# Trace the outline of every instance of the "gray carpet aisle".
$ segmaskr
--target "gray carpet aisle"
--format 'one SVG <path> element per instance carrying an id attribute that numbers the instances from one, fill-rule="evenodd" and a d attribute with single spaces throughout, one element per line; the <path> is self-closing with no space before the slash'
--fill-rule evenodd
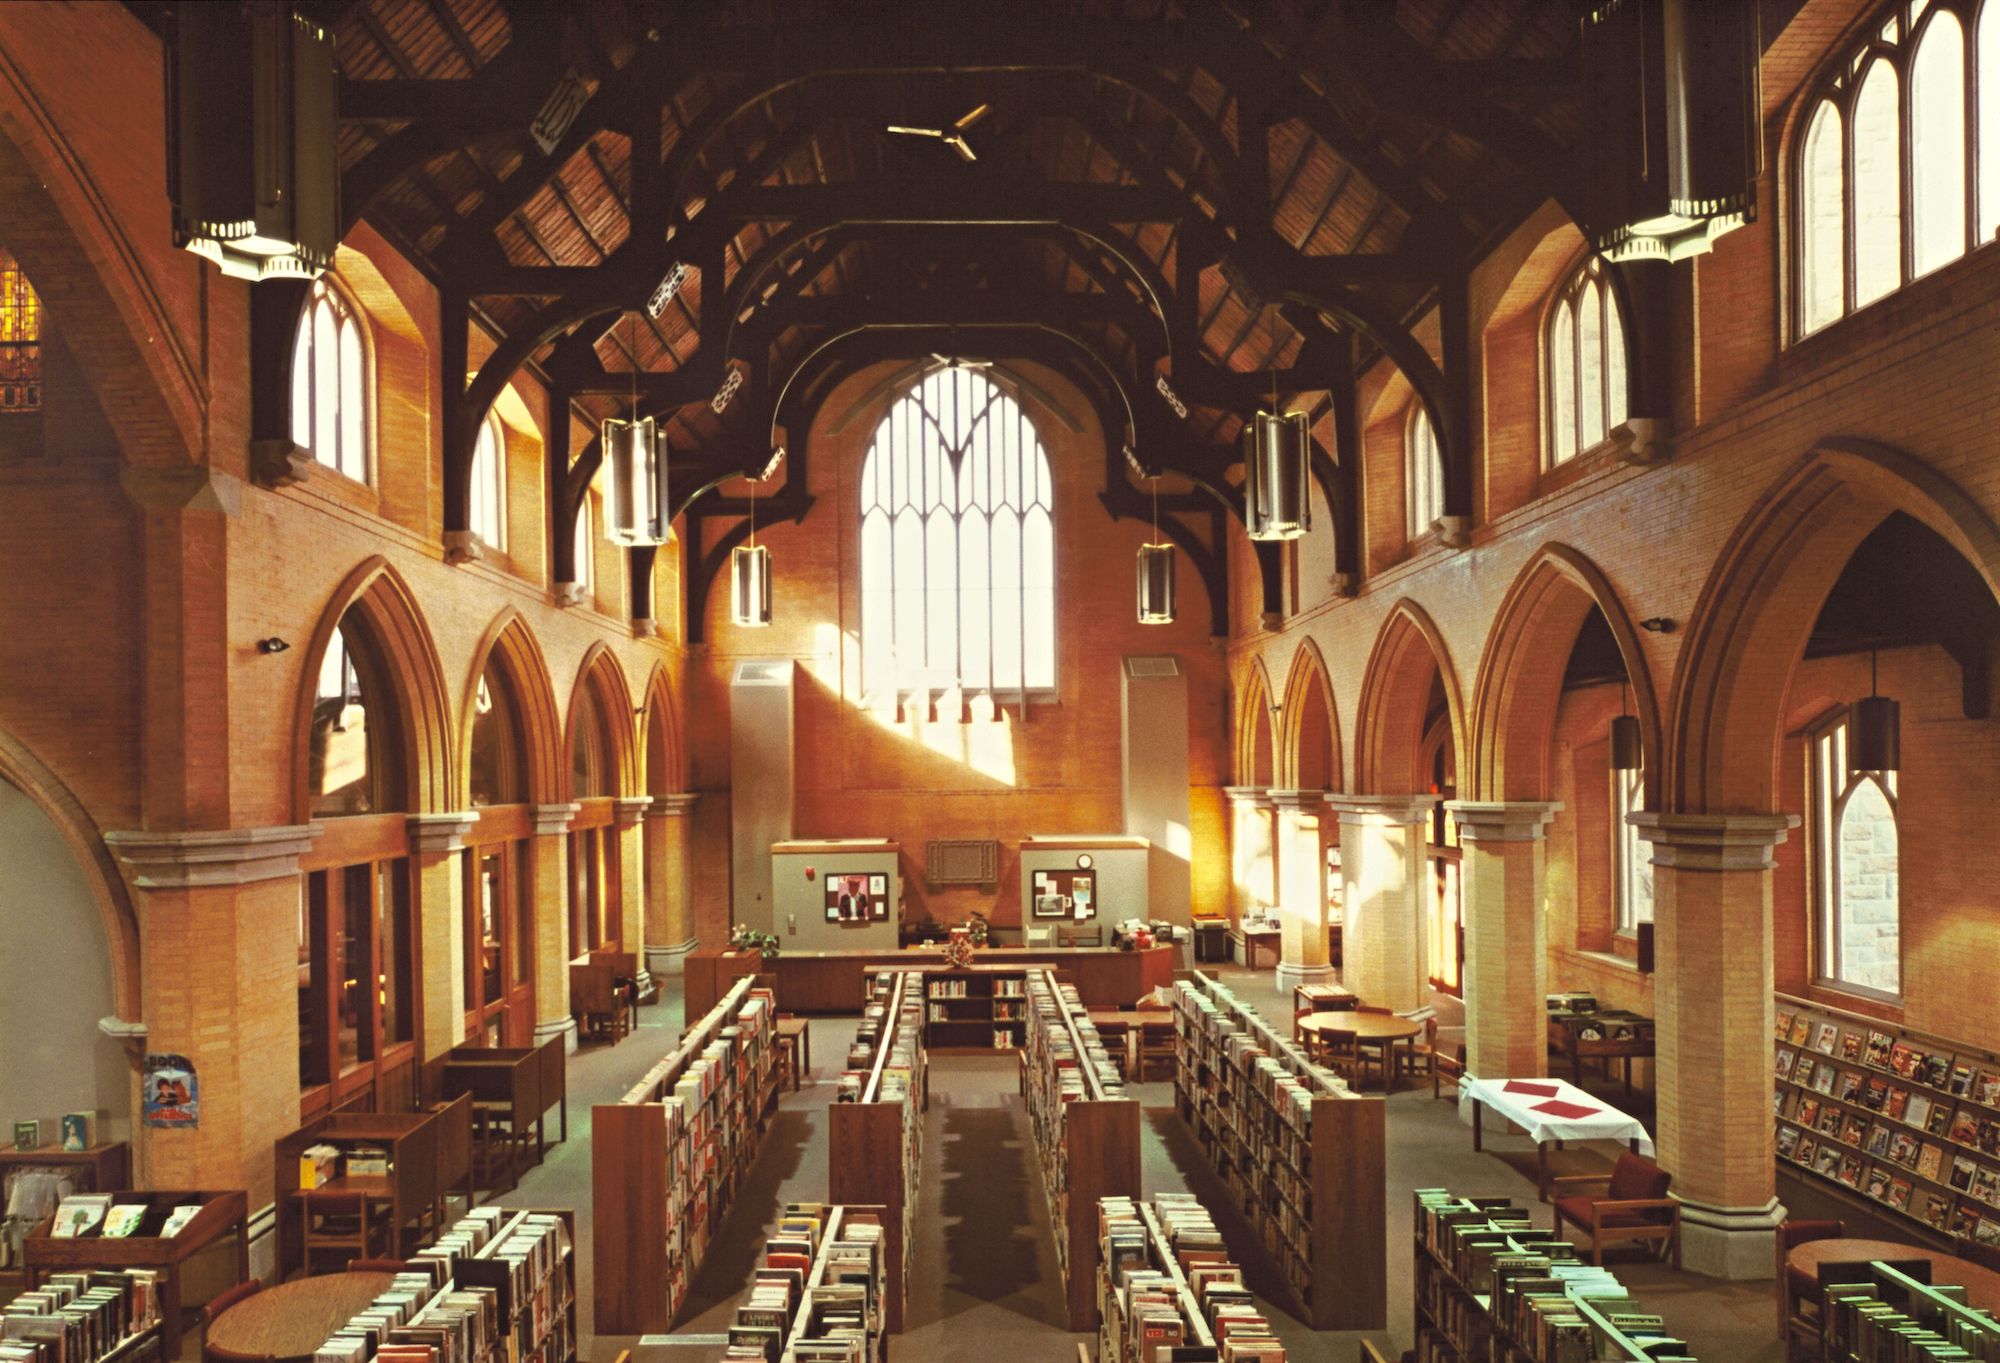
<path id="1" fill-rule="evenodd" d="M 892 1342 L 892 1356 L 913 1363 L 1074 1363 L 1076 1340 L 1065 1322 L 1047 1206 L 1011 1055 L 934 1058 L 908 1330 Z M 1476 1154 L 1451 1102 L 1434 1101 L 1425 1087 L 1398 1093 L 1388 1103 L 1388 1329 L 1371 1334 L 1315 1333 L 1284 1311 L 1266 1307 L 1299 1363 L 1354 1359 L 1365 1336 L 1394 1356 L 1413 1344 L 1411 1188 L 1442 1185 L 1462 1194 L 1533 1200 L 1533 1150 L 1523 1138 L 1489 1138 L 1487 1154 Z M 854 1027 L 852 1019 L 814 1019 L 812 1025 L 813 1077 L 796 1093 L 786 1092 L 771 1131 L 695 1282 L 676 1336 L 723 1332 L 783 1203 L 826 1197 L 825 1109 Z M 621 1094 L 672 1045 L 682 1024 L 678 982 L 672 982 L 632 1036 L 616 1046 L 588 1048 L 572 1057 L 570 1136 L 500 1202 L 507 1206 L 575 1207 L 580 1228 L 579 1285 L 586 1329 L 590 1313 L 590 1106 Z M 1774 1300 L 1769 1282 L 1729 1284 L 1682 1274 L 1626 1253 L 1612 1263 L 1645 1305 L 1666 1315 L 1706 1363 L 1778 1363 Z M 1254 1291 L 1267 1292 L 1275 1277 L 1174 1108 L 1169 1083 L 1134 1085 L 1146 1111 L 1142 1126 L 1143 1194 L 1187 1190 L 1200 1196 L 1245 1264 Z M 1779 1190 L 1798 1215 L 1844 1216 L 1857 1234 L 1875 1231 L 1851 1208 L 1836 1206 L 1791 1179 Z M 1230 982 L 1274 1019 L 1287 1016 L 1290 1001 L 1275 994 L 1271 976 L 1230 969 Z M 1553 1161 L 1559 1173 L 1606 1167 L 1612 1151 L 1569 1149 Z M 608 1363 L 637 1339 L 585 1336 L 583 1358 Z M 640 1349 L 639 1363 L 695 1357 L 689 1350 Z M 1441 1000 L 1446 1022 L 1458 1021 L 1456 1000 Z"/>

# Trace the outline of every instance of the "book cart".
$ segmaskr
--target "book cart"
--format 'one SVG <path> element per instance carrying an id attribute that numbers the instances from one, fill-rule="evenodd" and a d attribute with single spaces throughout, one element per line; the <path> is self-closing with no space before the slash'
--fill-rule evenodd
<path id="1" fill-rule="evenodd" d="M 1950 1284 L 1930 1284 L 1907 1271 L 1917 1265 L 1876 1261 L 1862 1264 L 1821 1264 L 1825 1325 L 1821 1333 L 1822 1363 L 1898 1363 L 1902 1360 L 1957 1359 L 1988 1359 L 2000 1356 L 2000 1325 L 1989 1312 L 1973 1308 L 1964 1299 L 1964 1289 Z"/>
<path id="2" fill-rule="evenodd" d="M 40 1363 L 163 1363 L 162 1327 L 158 1277 L 149 1269 L 53 1275 L 47 1288 L 31 1289 L 10 1300 L 0 1299 L 0 1314 L 10 1319 L 10 1327 L 0 1341 L 11 1349 L 28 1349 Z"/>
<path id="3" fill-rule="evenodd" d="M 171 1236 L 138 1233 L 124 1237 L 89 1236 L 55 1237 L 46 1223 L 24 1241 L 24 1257 L 30 1290 L 61 1273 L 148 1270 L 157 1276 L 161 1346 L 166 1359 L 178 1358 L 183 1334 L 182 1292 L 185 1263 L 233 1233 L 238 1283 L 249 1279 L 248 1196 L 241 1190 L 201 1192 L 144 1191 L 118 1194 L 113 1205 L 147 1204 L 149 1222 L 164 1222 L 171 1208 L 196 1204 L 202 1208 Z M 142 1222 L 141 1232 L 154 1228 Z"/>
<path id="4" fill-rule="evenodd" d="M 1464 1199 L 1437 1188 L 1415 1191 L 1415 1314 L 1417 1363 L 1627 1363 L 1692 1359 L 1686 1345 L 1670 1334 L 1662 1317 L 1644 1312 L 1610 1271 L 1581 1261 L 1572 1245 L 1533 1225 L 1530 1212 L 1504 1199 Z"/>
<path id="5" fill-rule="evenodd" d="M 753 1275 L 752 1287 L 736 1308 L 726 1347 L 714 1359 L 775 1359 L 782 1363 L 886 1363 L 890 1353 L 885 1313 L 887 1240 L 887 1209 L 875 1206 L 788 1203 Z"/>
<path id="6" fill-rule="evenodd" d="M 1835 1184 L 1842 1196 L 1868 1199 L 1874 1207 L 1907 1219 L 1925 1242 L 1943 1246 L 1953 1237 L 2000 1245 L 2000 1057 L 1993 1052 L 1788 996 L 1778 995 L 1774 1052 L 1774 1105 L 1777 1156 L 1782 1166 Z"/>
<path id="7" fill-rule="evenodd" d="M 1218 982 L 1198 972 L 1176 985 L 1174 1012 L 1177 1031 L 1176 1107 L 1269 1253 L 1280 1266 L 1301 1318 L 1319 1330 L 1377 1330 L 1386 1325 L 1385 1099 L 1355 1094 L 1335 1075 L 1309 1062 L 1301 1049 Z"/>
<path id="8" fill-rule="evenodd" d="M 889 970 L 871 977 L 870 999 L 834 1105 L 829 1109 L 829 1196 L 834 1203 L 882 1206 L 887 1233 L 884 1315 L 888 1332 L 902 1332 L 923 1157 L 924 1113 L 928 1105 L 928 1073 L 924 1043 L 922 975 L 908 970 Z"/>
<path id="9" fill-rule="evenodd" d="M 1139 1196 L 1141 1173 L 1139 1146 L 1140 1104 L 1128 1095 L 1073 985 L 1057 985 L 1052 968 L 1029 971 L 1026 982 L 1029 1012 L 1022 1078 L 1063 1279 L 1071 1331 L 1086 1332 L 1097 1328 L 1098 1202 L 1106 1196 Z"/>
<path id="10" fill-rule="evenodd" d="M 594 1330 L 602 1334 L 637 1334 L 669 1330 L 711 1239 L 763 1139 L 778 1103 L 778 1082 L 771 995 L 746 977 L 617 1103 L 594 1106 L 592 1132 Z"/>

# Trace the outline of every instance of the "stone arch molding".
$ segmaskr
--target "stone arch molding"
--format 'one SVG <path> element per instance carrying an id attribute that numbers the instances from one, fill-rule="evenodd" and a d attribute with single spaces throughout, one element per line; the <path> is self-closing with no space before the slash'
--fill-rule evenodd
<path id="1" fill-rule="evenodd" d="M 461 788 L 457 779 L 450 706 L 434 640 L 409 584 L 384 557 L 374 556 L 360 564 L 334 591 L 305 649 L 294 708 L 292 821 L 302 825 L 310 821 L 309 761 L 310 735 L 319 666 L 341 620 L 353 609 L 382 651 L 395 697 L 409 785 L 406 794 L 410 812 L 440 812 L 454 807 Z"/>
<path id="2" fill-rule="evenodd" d="M 456 767 L 455 808 L 470 807 L 471 739 L 480 681 L 489 663 L 497 663 L 511 685 L 521 714 L 528 769 L 528 800 L 536 804 L 557 802 L 565 779 L 566 730 L 561 709 L 557 703 L 545 654 L 520 610 L 508 607 L 492 622 L 475 650 L 460 709 L 461 760 Z"/>
<path id="3" fill-rule="evenodd" d="M 578 700 L 587 686 L 595 693 L 609 729 L 613 752 L 615 792 L 627 797 L 636 791 L 639 768 L 637 713 L 622 669 L 607 645 L 600 640 L 591 645 L 581 661 L 571 693 L 564 726 L 563 781 L 569 782 L 572 770 L 568 759 L 578 720 Z"/>
<path id="4" fill-rule="evenodd" d="M 1308 637 L 1297 647 L 1289 673 L 1279 719 L 1277 777 L 1285 788 L 1303 788 L 1307 754 L 1304 745 L 1315 737 L 1306 726 L 1308 702 L 1317 697 L 1323 705 L 1327 723 L 1327 782 L 1323 789 L 1342 790 L 1344 766 L 1338 717 L 1330 676 L 1317 644 Z"/>
<path id="5" fill-rule="evenodd" d="M 1834 435 L 1817 441 L 1746 513 L 1725 544 L 1695 603 L 1669 705 L 1665 809 L 1678 813 L 1768 813 L 1775 809 L 1785 694 L 1825 596 L 1862 539 L 1893 511 L 1903 511 L 1951 543 L 2000 599 L 2000 526 L 1964 490 L 1923 460 L 1887 443 Z"/>
<path id="6" fill-rule="evenodd" d="M 1539 548 L 1517 576 L 1496 614 L 1475 679 L 1471 729 L 1467 745 L 1472 757 L 1470 767 L 1461 767 L 1464 798 L 1485 801 L 1545 801 L 1551 798 L 1550 748 L 1563 680 L 1575 635 L 1594 606 L 1608 621 L 1632 687 L 1634 711 L 1641 722 L 1648 807 L 1656 807 L 1662 750 L 1660 709 L 1639 637 L 1615 589 L 1599 568 L 1579 550 L 1555 541 Z"/>
<path id="7" fill-rule="evenodd" d="M 1434 666 L 1442 678 L 1454 748 L 1454 767 L 1461 773 L 1469 769 L 1463 752 L 1467 730 L 1457 675 L 1441 633 L 1427 613 L 1408 597 L 1393 605 L 1377 635 L 1364 676 L 1359 700 L 1353 778 L 1356 793 L 1372 795 L 1426 794 L 1428 781 L 1418 761 L 1425 729 L 1430 669 Z"/>
<path id="8" fill-rule="evenodd" d="M 1277 763 L 1278 748 L 1274 720 L 1274 705 L 1268 670 L 1262 657 L 1256 657 L 1250 664 L 1248 680 L 1243 687 L 1237 722 L 1236 773 L 1240 786 L 1259 785 L 1257 755 L 1259 737 L 1263 738 L 1270 757 L 1269 783 L 1275 783 L 1279 778 Z"/>
<path id="9" fill-rule="evenodd" d="M 675 793 L 685 789 L 685 760 L 671 682 L 664 665 L 656 662 L 641 693 L 644 697 L 638 763 L 642 776 L 635 786 L 642 794 L 655 795 Z M 653 771 L 650 736 L 655 722 L 663 727 L 665 756 L 664 770 Z"/>

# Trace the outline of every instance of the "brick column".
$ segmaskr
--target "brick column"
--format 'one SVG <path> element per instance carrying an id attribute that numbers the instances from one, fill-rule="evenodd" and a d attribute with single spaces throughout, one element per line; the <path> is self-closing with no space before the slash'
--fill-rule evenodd
<path id="1" fill-rule="evenodd" d="M 533 806 L 532 810 L 533 847 L 532 870 L 535 929 L 534 955 L 536 1017 L 534 1035 L 537 1044 L 556 1034 L 567 1036 L 566 1046 L 573 1051 L 576 1043 L 576 1027 L 569 1008 L 568 964 L 571 958 L 569 938 L 567 832 L 582 805 L 574 802 Z"/>
<path id="2" fill-rule="evenodd" d="M 273 1179 L 273 1143 L 296 1127 L 300 1086 L 297 982 L 298 926 L 302 889 L 299 861 L 321 829 L 313 824 L 191 832 L 108 832 L 104 840 L 125 864 L 133 883 L 140 931 L 143 1030 L 129 1036 L 137 1052 L 179 1054 L 192 1062 L 199 1086 L 199 1125 L 184 1130 L 144 1127 L 135 1107 L 133 1133 L 139 1186 L 161 1188 L 247 1188 L 253 1213 L 267 1206 Z"/>
<path id="3" fill-rule="evenodd" d="M 1272 789 L 1267 794 L 1276 816 L 1277 838 L 1278 906 L 1281 931 L 1281 959 L 1274 982 L 1282 994 L 1302 983 L 1331 982 L 1336 974 L 1329 962 L 1324 847 L 1321 830 L 1321 812 L 1327 803 L 1325 791 Z"/>
<path id="4" fill-rule="evenodd" d="M 1426 822 L 1438 796 L 1334 796 L 1327 801 L 1340 817 L 1345 926 L 1343 940 L 1344 980 L 1365 1002 L 1404 1014 L 1428 1004 L 1427 925 L 1424 909 Z"/>
<path id="5" fill-rule="evenodd" d="M 1462 853 L 1460 880 L 1466 943 L 1464 994 L 1467 1025 L 1467 1069 L 1475 1077 L 1526 1077 L 1546 1074 L 1547 1050 L 1545 892 L 1545 825 L 1562 806 L 1555 803 L 1496 803 L 1453 801 L 1446 805 L 1459 830 Z"/>
<path id="6" fill-rule="evenodd" d="M 1265 787 L 1224 787 L 1231 813 L 1231 904 L 1237 918 L 1249 910 L 1276 904 L 1278 899 L 1274 810 Z"/>
<path id="7" fill-rule="evenodd" d="M 647 970 L 655 976 L 683 973 L 685 956 L 697 945 L 692 923 L 691 859 L 692 811 L 699 793 L 683 792 L 655 796 L 646 812 L 644 833 L 649 901 L 647 910 L 645 951 Z"/>
<path id="8" fill-rule="evenodd" d="M 1771 1118 L 1773 997 L 1772 852 L 1798 820 L 1787 815 L 1685 815 L 1637 813 L 1627 817 L 1651 847 L 1654 868 L 1658 1102 L 1656 1138 L 1661 1165 L 1674 1175 L 1673 1193 L 1683 1204 L 1682 1257 L 1687 1269 L 1722 1278 L 1760 1278 L 1772 1275 L 1776 1226 L 1784 1215 L 1775 1196 L 1774 1126 Z"/>
<path id="9" fill-rule="evenodd" d="M 478 811 L 410 815 L 408 823 L 412 854 L 412 909 L 418 929 L 423 1007 L 418 1038 L 419 1053 L 426 1061 L 435 1059 L 463 1039 L 466 1002 L 464 995 L 465 919 L 463 852 L 468 834 L 479 819 Z"/>
<path id="10" fill-rule="evenodd" d="M 651 981 L 644 950 L 647 913 L 646 893 L 647 879 L 641 823 L 652 796 L 617 798 L 613 804 L 613 826 L 618 854 L 620 881 L 620 940 L 624 949 L 633 953 L 637 966 L 637 985 L 642 995 L 651 993 Z"/>

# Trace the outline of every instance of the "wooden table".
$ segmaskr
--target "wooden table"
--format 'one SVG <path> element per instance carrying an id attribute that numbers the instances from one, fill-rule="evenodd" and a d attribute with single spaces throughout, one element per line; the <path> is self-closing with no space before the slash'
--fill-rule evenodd
<path id="1" fill-rule="evenodd" d="M 789 1048 L 793 1090 L 798 1091 L 804 1072 L 810 1068 L 810 1049 L 808 1019 L 797 1017 L 789 1017 L 776 1019 L 775 1028 L 778 1044 Z"/>
<path id="2" fill-rule="evenodd" d="M 1563 1080 L 1547 1078 L 1485 1080 L 1463 1075 L 1458 1089 L 1462 1121 L 1469 1111 L 1475 1152 L 1483 1149 L 1483 1110 L 1490 1105 L 1507 1121 L 1523 1129 L 1537 1146 L 1537 1180 L 1539 1200 L 1548 1201 L 1547 1148 L 1552 1144 L 1560 1149 L 1567 1140 L 1624 1140 L 1635 1154 L 1651 1155 L 1655 1147 L 1641 1122 Z"/>
<path id="3" fill-rule="evenodd" d="M 1358 1007 L 1360 1001 L 1357 995 L 1339 984 L 1299 984 L 1293 990 L 1294 1013 L 1353 1010 Z"/>
<path id="4" fill-rule="evenodd" d="M 1385 1093 L 1390 1090 L 1395 1072 L 1396 1042 L 1410 1040 L 1424 1030 L 1424 1021 L 1389 1014 L 1367 1013 L 1349 1011 L 1329 1011 L 1313 1013 L 1297 1019 L 1296 1026 L 1303 1032 L 1336 1033 L 1353 1036 L 1356 1045 L 1379 1046 L 1383 1052 L 1382 1063 Z"/>
<path id="5" fill-rule="evenodd" d="M 208 1326 L 205 1343 L 248 1355 L 269 1355 L 278 1360 L 310 1359 L 326 1340 L 395 1281 L 391 1273 L 345 1272 L 305 1278 L 267 1288 L 228 1308 Z"/>
<path id="6" fill-rule="evenodd" d="M 1243 942 L 1244 965 L 1251 970 L 1257 969 L 1257 955 L 1260 950 L 1269 954 L 1269 964 L 1276 966 L 1281 959 L 1281 929 L 1273 928 L 1240 928 L 1237 934 Z"/>
<path id="7" fill-rule="evenodd" d="M 1797 1269 L 1816 1277 L 1821 1263 L 1861 1263 L 1883 1260 L 1890 1262 L 1928 1260 L 1932 1266 L 1931 1283 L 1964 1285 L 1969 1306 L 1990 1312 L 2000 1311 L 2000 1273 L 1971 1261 L 1909 1244 L 1868 1239 L 1836 1237 L 1811 1241 L 1793 1247 L 1786 1256 L 1787 1269 Z M 1795 1307 L 1788 1274 L 1779 1285 L 1781 1331 L 1790 1320 Z"/>

